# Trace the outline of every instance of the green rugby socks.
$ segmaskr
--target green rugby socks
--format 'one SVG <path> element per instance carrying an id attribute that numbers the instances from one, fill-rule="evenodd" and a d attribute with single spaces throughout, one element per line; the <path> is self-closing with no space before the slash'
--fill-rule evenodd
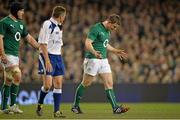
<path id="1" fill-rule="evenodd" d="M 16 99 L 19 89 L 19 85 L 12 84 L 10 90 L 11 95 L 10 93 L 11 97 L 11 102 L 10 106 L 14 106 L 12 105 L 16 104 Z"/>
<path id="2" fill-rule="evenodd" d="M 117 107 L 118 106 L 117 103 L 115 95 L 113 89 L 107 89 L 106 91 L 105 89 L 106 95 L 113 109 Z"/>
<path id="3" fill-rule="evenodd" d="M 10 86 L 4 84 L 2 87 L 1 93 L 2 95 L 2 99 L 1 108 L 2 110 L 7 109 L 7 104 L 10 92 Z"/>
<path id="4" fill-rule="evenodd" d="M 79 103 L 82 98 L 85 88 L 82 84 L 80 84 L 77 89 L 76 91 L 74 103 L 73 105 L 75 106 L 79 106 Z"/>

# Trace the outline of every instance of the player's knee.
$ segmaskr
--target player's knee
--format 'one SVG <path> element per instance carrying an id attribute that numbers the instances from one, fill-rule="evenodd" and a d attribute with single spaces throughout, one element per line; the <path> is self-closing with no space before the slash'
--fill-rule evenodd
<path id="1" fill-rule="evenodd" d="M 11 69 L 6 69 L 6 75 L 5 73 L 6 77 L 6 80 L 10 81 L 11 80 L 12 81 L 13 80 L 12 71 Z"/>
<path id="2" fill-rule="evenodd" d="M 49 91 L 51 87 L 52 86 L 44 86 L 44 91 Z"/>
<path id="3" fill-rule="evenodd" d="M 108 88 L 112 88 L 113 86 L 113 82 L 109 81 L 105 82 L 105 87 Z"/>
<path id="4" fill-rule="evenodd" d="M 91 81 L 85 81 L 83 80 L 81 84 L 86 87 L 90 86 L 91 85 Z"/>
<path id="5" fill-rule="evenodd" d="M 57 81 L 54 83 L 54 87 L 57 88 L 61 88 L 62 86 L 62 82 L 61 81 Z"/>
<path id="6" fill-rule="evenodd" d="M 12 68 L 7 68 L 6 71 L 6 78 L 12 80 L 12 79 L 21 77 L 21 69 L 20 71 L 19 67 L 16 67 Z"/>
<path id="7" fill-rule="evenodd" d="M 46 91 L 50 90 L 52 86 L 52 83 L 49 81 L 45 81 L 47 82 L 44 82 L 43 86 L 45 90 Z"/>
<path id="8" fill-rule="evenodd" d="M 7 85 L 10 86 L 12 82 L 12 80 L 8 79 L 7 79 L 3 82 Z"/>
<path id="9" fill-rule="evenodd" d="M 17 84 L 21 83 L 21 69 L 20 71 L 19 67 L 16 67 L 12 69 L 12 75 L 14 79 L 14 83 Z"/>
<path id="10" fill-rule="evenodd" d="M 21 83 L 21 79 L 14 79 L 13 83 L 14 82 L 16 84 L 20 84 Z"/>
<path id="11" fill-rule="evenodd" d="M 41 89 L 43 92 L 49 92 L 50 88 L 49 88 L 42 86 Z"/>

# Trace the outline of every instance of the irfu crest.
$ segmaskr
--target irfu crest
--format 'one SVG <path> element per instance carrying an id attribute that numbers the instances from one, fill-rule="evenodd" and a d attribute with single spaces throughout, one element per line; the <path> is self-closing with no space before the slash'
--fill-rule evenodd
<path id="1" fill-rule="evenodd" d="M 23 31 L 23 25 L 20 25 L 20 27 Z"/>

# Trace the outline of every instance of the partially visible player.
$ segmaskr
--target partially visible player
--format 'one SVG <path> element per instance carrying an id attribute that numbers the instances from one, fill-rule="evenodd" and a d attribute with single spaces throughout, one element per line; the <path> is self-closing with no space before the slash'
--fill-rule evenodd
<path id="1" fill-rule="evenodd" d="M 63 44 L 62 37 L 62 25 L 65 19 L 66 13 L 66 9 L 61 6 L 57 6 L 53 8 L 52 17 L 44 22 L 42 27 L 40 31 L 38 42 L 40 43 L 40 47 L 39 64 L 39 73 L 41 76 L 42 81 L 43 79 L 43 85 L 41 88 L 40 96 L 39 97 L 38 104 L 36 112 L 38 116 L 42 116 L 42 107 L 45 96 L 46 96 L 53 84 L 54 88 L 53 90 L 54 106 L 54 117 L 64 117 L 60 111 L 59 110 L 61 100 L 62 90 L 62 82 L 65 71 L 63 60 L 61 54 L 61 48 Z"/>
<path id="2" fill-rule="evenodd" d="M 113 52 L 113 53 L 117 55 L 121 58 L 127 58 L 127 55 L 123 50 L 112 47 L 109 43 L 110 36 L 110 32 L 116 30 L 117 28 L 120 24 L 120 17 L 115 14 L 111 14 L 104 22 L 100 22 L 94 25 L 90 30 L 85 42 L 86 51 L 85 55 L 84 66 L 84 72 L 83 79 L 81 83 L 78 87 L 76 91 L 74 102 L 73 106 L 71 110 L 75 113 L 78 114 L 82 113 L 79 104 L 82 97 L 85 89 L 90 85 L 97 74 L 99 74 L 99 75 L 103 81 L 107 97 L 112 107 L 113 113 L 116 114 L 127 112 L 129 108 L 124 107 L 118 105 L 115 96 L 113 88 L 113 82 L 111 70 L 107 57 L 107 51 Z"/>
<path id="3" fill-rule="evenodd" d="M 2 100 L 1 109 L 3 113 L 23 113 L 23 111 L 19 109 L 17 105 L 16 104 L 16 98 L 19 90 L 19 86 L 21 81 L 21 71 L 19 68 L 19 56 L 18 58 L 19 50 L 19 45 L 21 38 L 22 37 L 27 39 L 28 43 L 29 43 L 34 47 L 38 49 L 39 47 L 39 45 L 33 37 L 29 34 L 28 33 L 25 25 L 22 21 L 22 20 L 24 13 L 24 9 L 22 4 L 18 2 L 15 2 L 11 4 L 10 9 L 10 14 L 6 17 L 0 20 L 0 55 L 1 65 L 2 63 L 5 68 L 6 75 L 6 78 L 2 87 L 2 91 L 1 92 L 2 96 Z M 8 108 L 7 104 L 9 96 L 10 96 L 11 100 L 10 107 Z"/>

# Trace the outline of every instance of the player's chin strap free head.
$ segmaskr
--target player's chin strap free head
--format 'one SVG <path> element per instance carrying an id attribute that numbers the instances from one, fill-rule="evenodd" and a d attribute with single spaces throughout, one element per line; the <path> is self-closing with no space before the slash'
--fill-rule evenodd
<path id="1" fill-rule="evenodd" d="M 19 10 L 20 10 L 24 9 L 22 4 L 19 2 L 13 2 L 10 6 L 10 13 L 17 19 L 19 19 L 17 14 Z"/>

